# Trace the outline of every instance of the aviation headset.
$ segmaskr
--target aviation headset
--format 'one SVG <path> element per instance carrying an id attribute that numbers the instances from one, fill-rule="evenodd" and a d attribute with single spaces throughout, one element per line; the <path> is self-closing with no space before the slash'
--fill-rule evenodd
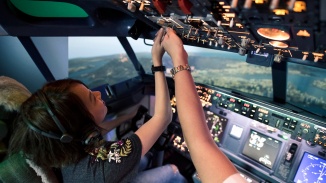
<path id="1" fill-rule="evenodd" d="M 62 133 L 62 135 L 57 134 L 50 131 L 48 132 L 43 131 L 39 129 L 31 123 L 31 122 L 24 118 L 25 123 L 27 124 L 30 129 L 44 136 L 55 139 L 59 139 L 61 142 L 65 143 L 69 143 L 75 138 L 69 134 L 68 134 L 66 130 L 55 115 L 51 109 L 49 105 L 49 101 L 46 96 L 47 95 L 40 90 L 36 93 L 44 105 L 48 113 L 51 117 Z"/>

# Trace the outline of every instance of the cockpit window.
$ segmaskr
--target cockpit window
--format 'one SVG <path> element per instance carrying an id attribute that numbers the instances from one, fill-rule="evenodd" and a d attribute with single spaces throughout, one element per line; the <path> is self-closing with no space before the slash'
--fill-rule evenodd
<path id="1" fill-rule="evenodd" d="M 318 114 L 326 114 L 326 79 L 325 69 L 318 68 L 314 67 L 291 63 L 288 63 L 287 99 L 287 102 L 300 107 L 311 112 Z"/>
<path id="2" fill-rule="evenodd" d="M 204 48 L 185 45 L 185 48 L 188 53 L 189 64 L 191 65 L 192 73 L 195 82 L 215 86 L 222 87 L 234 91 L 238 91 L 270 98 L 274 97 L 273 96 L 271 67 L 260 66 L 247 63 L 246 60 L 246 56 L 242 56 L 237 53 L 215 50 Z M 142 65 L 146 73 L 151 74 L 151 47 L 145 45 L 143 39 L 134 40 L 130 38 L 129 41 L 139 61 Z M 166 53 L 163 58 L 163 65 L 167 66 L 166 76 L 171 77 L 169 71 L 173 66 L 170 58 Z M 151 40 L 146 40 L 145 43 L 152 44 Z"/>
<path id="3" fill-rule="evenodd" d="M 138 60 L 142 66 L 146 74 L 150 74 L 152 73 L 151 69 L 152 61 L 151 51 L 153 43 L 153 41 L 148 39 L 145 40 L 141 38 L 135 40 L 132 38 L 128 37 L 127 39 L 131 46 Z"/>
<path id="4" fill-rule="evenodd" d="M 72 78 L 81 80 L 90 88 L 97 87 L 104 84 L 108 84 L 112 85 L 126 80 L 134 77 L 139 76 L 135 68 L 118 39 L 115 37 L 69 37 L 68 41 L 69 67 L 69 78 Z"/>
<path id="5" fill-rule="evenodd" d="M 257 95 L 270 98 L 273 96 L 272 82 L 271 67 L 260 66 L 247 63 L 246 60 L 246 56 L 242 56 L 237 53 L 228 52 L 222 51 L 211 50 L 202 48 L 197 48 L 195 50 L 189 46 L 185 49 L 190 49 L 194 51 L 188 51 L 189 55 L 189 62 L 192 67 L 192 74 L 194 78 L 195 82 L 216 86 L 222 87 L 234 91 Z"/>

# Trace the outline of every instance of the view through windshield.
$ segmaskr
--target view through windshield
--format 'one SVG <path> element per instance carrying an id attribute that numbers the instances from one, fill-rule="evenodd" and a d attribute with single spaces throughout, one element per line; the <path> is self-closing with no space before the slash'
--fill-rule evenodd
<path id="1" fill-rule="evenodd" d="M 237 53 L 216 50 L 189 46 L 185 46 L 189 56 L 189 62 L 195 82 L 215 86 L 222 87 L 234 91 L 243 92 L 269 98 L 273 98 L 271 67 L 260 66 L 252 64 L 246 63 L 246 56 L 241 56 Z M 116 37 L 73 37 L 69 39 L 69 77 L 82 80 L 91 88 L 93 88 L 107 83 L 111 85 L 134 77 L 138 75 L 133 65 Z M 288 77 L 287 100 L 288 102 L 312 112 L 320 114 L 326 114 L 326 76 L 325 70 L 297 64 L 288 63 Z M 128 39 L 139 61 L 147 74 L 151 74 L 151 46 L 145 45 L 143 39 L 134 40 L 128 37 Z M 169 56 L 166 53 L 163 58 L 163 64 L 167 67 L 166 76 L 171 77 L 169 70 L 173 67 Z"/>

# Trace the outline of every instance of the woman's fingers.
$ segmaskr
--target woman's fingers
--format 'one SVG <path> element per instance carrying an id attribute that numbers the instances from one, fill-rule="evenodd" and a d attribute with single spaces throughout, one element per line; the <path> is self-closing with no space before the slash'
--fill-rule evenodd
<path id="1" fill-rule="evenodd" d="M 163 32 L 163 28 L 159 28 L 161 29 L 155 34 L 155 37 L 153 41 L 154 41 L 154 44 L 157 40 L 161 40 L 162 38 Z"/>

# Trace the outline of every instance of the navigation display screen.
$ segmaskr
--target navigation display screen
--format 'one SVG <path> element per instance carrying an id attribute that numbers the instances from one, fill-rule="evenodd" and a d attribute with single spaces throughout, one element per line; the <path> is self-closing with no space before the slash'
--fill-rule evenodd
<path id="1" fill-rule="evenodd" d="M 321 183 L 326 181 L 326 160 L 318 157 L 309 153 L 305 152 L 302 157 L 302 159 L 294 179 L 294 182 L 299 183 L 311 183 L 309 182 L 316 183 Z"/>
<path id="2" fill-rule="evenodd" d="M 251 130 L 250 135 L 247 140 L 242 153 L 247 156 L 261 164 L 271 169 L 272 169 L 273 166 L 279 151 L 281 147 L 281 141 L 279 141 L 275 139 L 263 134 L 253 130 Z"/>

